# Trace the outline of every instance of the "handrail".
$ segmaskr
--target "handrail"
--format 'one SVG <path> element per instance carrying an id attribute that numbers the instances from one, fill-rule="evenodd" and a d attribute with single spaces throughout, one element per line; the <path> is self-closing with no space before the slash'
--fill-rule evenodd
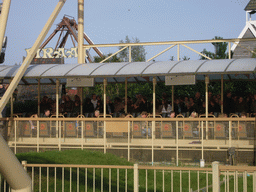
<path id="1" fill-rule="evenodd" d="M 158 118 L 114 118 L 100 118 L 94 117 L 90 118 L 90 117 L 83 118 L 79 117 L 61 118 L 48 118 L 42 117 L 44 118 L 39 117 L 35 118 L 25 117 L 16 117 L 12 118 L 0 118 L 1 121 L 11 120 L 18 121 L 26 121 L 30 120 L 37 121 L 82 121 L 80 120 L 87 121 L 155 121 L 160 119 Z M 183 121 L 255 121 L 255 117 L 239 118 L 240 117 L 233 118 L 230 117 L 226 118 L 182 118 Z M 176 119 L 178 118 L 161 118 L 161 121 L 180 121 Z"/>
<path id="2" fill-rule="evenodd" d="M 242 41 L 240 42 L 249 41 L 255 41 L 255 38 L 247 38 L 243 39 L 241 38 L 235 38 L 233 39 L 220 39 L 202 40 L 195 40 L 177 41 L 171 41 L 153 42 L 148 42 L 130 43 L 122 43 L 104 44 L 95 44 L 91 45 L 83 44 L 84 48 L 102 47 L 112 47 L 129 46 L 140 46 L 157 45 L 162 45 L 179 44 L 181 43 L 186 44 L 190 44 L 207 43 L 213 43 L 230 42 L 237 42 Z"/>
<path id="3" fill-rule="evenodd" d="M 128 169 L 134 169 L 134 167 L 133 165 L 129 166 L 121 165 L 88 165 L 70 164 L 24 164 L 24 167 L 50 167 L 63 168 L 61 167 L 68 168 L 108 168 L 113 169 L 111 168 Z M 194 171 L 212 171 L 212 168 L 208 168 L 190 167 L 180 167 L 154 166 L 150 166 L 140 165 L 139 164 L 138 169 L 158 170 L 171 170 Z"/>
<path id="4" fill-rule="evenodd" d="M 232 171 L 232 172 L 236 171 L 243 172 L 245 171 L 250 172 L 254 172 L 256 171 L 256 167 L 254 166 L 232 166 L 220 165 L 219 168 L 220 171 Z"/>

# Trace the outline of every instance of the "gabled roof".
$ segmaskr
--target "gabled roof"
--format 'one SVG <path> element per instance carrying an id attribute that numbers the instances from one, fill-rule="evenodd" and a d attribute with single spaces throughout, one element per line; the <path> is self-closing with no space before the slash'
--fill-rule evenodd
<path id="1" fill-rule="evenodd" d="M 245 26 L 244 28 L 238 37 L 239 38 L 241 39 L 245 37 L 244 36 L 249 29 L 250 33 L 251 31 L 252 37 L 249 38 L 256 38 L 256 21 L 247 21 Z M 236 44 L 240 42 L 236 42 L 236 43 L 234 43 L 231 49 L 233 52 L 237 46 L 238 45 Z M 255 1 L 256 3 L 256 0 Z"/>
<path id="2" fill-rule="evenodd" d="M 246 11 L 255 10 L 256 10 L 256 0 L 250 0 L 250 1 L 247 5 L 244 10 Z"/>

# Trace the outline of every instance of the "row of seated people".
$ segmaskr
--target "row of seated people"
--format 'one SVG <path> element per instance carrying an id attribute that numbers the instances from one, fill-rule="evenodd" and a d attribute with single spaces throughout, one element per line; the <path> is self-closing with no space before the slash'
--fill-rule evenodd
<path id="1" fill-rule="evenodd" d="M 214 96 L 210 91 L 208 95 L 209 99 L 208 113 L 218 117 L 221 112 L 221 105 L 223 105 L 224 111 L 228 116 L 234 113 L 240 115 L 244 112 L 255 116 L 256 112 L 256 95 L 250 95 L 246 98 L 242 97 L 238 97 L 228 92 L 224 98 L 224 102 L 222 104 L 219 94 L 215 95 Z M 160 100 L 156 100 L 156 113 L 162 115 L 162 117 L 168 117 L 170 112 L 174 110 L 176 114 L 181 114 L 185 117 L 189 117 L 192 112 L 195 111 L 200 115 L 205 113 L 205 103 L 199 92 L 197 92 L 194 97 L 176 97 L 174 100 L 174 105 L 173 107 L 165 94 L 163 94 L 161 102 Z M 76 95 L 73 102 L 68 95 L 63 95 L 62 98 L 59 102 L 59 112 L 68 117 L 77 117 L 80 113 L 81 105 L 83 105 L 83 113 L 85 117 L 94 117 L 94 111 L 98 110 L 103 114 L 103 103 L 100 97 L 93 94 L 91 98 L 87 97 L 82 104 L 80 98 Z M 152 102 L 148 102 L 146 97 L 141 95 L 142 94 L 137 94 L 134 102 L 129 96 L 127 99 L 127 112 L 136 117 L 140 115 L 142 111 L 147 111 L 152 113 Z M 124 104 L 124 99 L 116 97 L 113 102 L 107 97 L 106 109 L 106 113 L 112 115 L 112 117 L 120 117 L 124 112 L 125 105 Z M 56 111 L 56 102 L 44 96 L 40 106 L 42 116 L 45 109 L 50 109 L 53 115 Z"/>

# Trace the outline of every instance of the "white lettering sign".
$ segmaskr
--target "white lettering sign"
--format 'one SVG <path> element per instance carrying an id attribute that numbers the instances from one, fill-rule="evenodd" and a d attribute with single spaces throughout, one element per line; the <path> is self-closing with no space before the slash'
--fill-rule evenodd
<path id="1" fill-rule="evenodd" d="M 67 58 L 71 58 L 78 57 L 78 50 L 76 47 L 74 48 L 67 49 L 63 48 L 58 48 L 55 52 L 53 48 L 49 48 L 39 49 L 37 51 L 35 59 L 36 58 Z M 27 49 L 25 49 L 28 55 L 29 51 L 30 53 L 31 48 Z M 87 57 L 86 49 L 85 49 L 85 57 Z"/>

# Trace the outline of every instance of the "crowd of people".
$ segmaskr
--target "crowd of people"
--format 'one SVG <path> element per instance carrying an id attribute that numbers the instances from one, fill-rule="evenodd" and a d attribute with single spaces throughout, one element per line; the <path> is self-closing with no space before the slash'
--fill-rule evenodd
<path id="1" fill-rule="evenodd" d="M 223 105 L 223 110 L 227 117 L 232 114 L 236 114 L 240 116 L 243 114 L 252 114 L 254 117 L 256 113 L 256 95 L 249 95 L 245 97 L 234 95 L 228 91 L 224 97 L 224 101 L 222 103 L 220 94 L 214 95 L 210 91 L 208 94 L 208 99 L 209 103 L 208 108 L 208 113 L 217 116 L 221 113 L 221 105 Z M 205 99 L 201 96 L 200 92 L 196 92 L 194 97 L 176 97 L 174 100 L 174 104 L 172 107 L 172 102 L 168 98 L 168 96 L 163 92 L 161 100 L 156 100 L 156 114 L 165 117 L 170 117 L 171 112 L 175 114 L 181 114 L 186 117 L 190 117 L 193 112 L 198 115 L 205 114 Z M 59 113 L 67 117 L 76 117 L 81 114 L 81 105 L 82 105 L 83 114 L 87 117 L 95 117 L 95 111 L 99 111 L 100 114 L 103 113 L 103 102 L 100 96 L 95 95 L 97 94 L 92 94 L 92 96 L 87 98 L 81 103 L 81 100 L 79 96 L 75 95 L 73 100 L 67 95 L 62 95 L 61 99 L 59 102 Z M 134 117 L 138 117 L 143 112 L 152 113 L 153 109 L 153 105 L 152 102 L 148 102 L 146 97 L 140 94 L 137 94 L 133 101 L 129 96 L 127 99 L 127 113 L 132 115 Z M 115 97 L 112 102 L 111 98 L 107 98 L 106 103 L 106 113 L 115 117 L 120 117 L 124 115 L 125 109 L 125 98 Z M 44 96 L 40 104 L 40 108 L 41 114 L 45 114 L 45 110 L 49 110 L 52 115 L 56 114 L 56 101 Z"/>

